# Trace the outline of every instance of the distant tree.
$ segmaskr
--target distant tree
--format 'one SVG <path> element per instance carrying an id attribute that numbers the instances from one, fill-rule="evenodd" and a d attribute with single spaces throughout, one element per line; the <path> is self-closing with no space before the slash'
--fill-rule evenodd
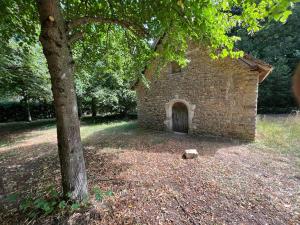
<path id="1" fill-rule="evenodd" d="M 1 43 L 0 61 L 1 65 L 0 70 L 0 94 L 2 97 L 19 99 L 25 104 L 27 115 L 27 120 L 31 122 L 31 116 L 29 104 L 30 100 L 37 100 L 50 101 L 52 98 L 50 80 L 46 64 L 45 57 L 44 57 L 40 46 L 36 44 L 32 46 L 22 43 L 22 47 L 18 41 L 11 39 L 8 44 Z"/>
<path id="2" fill-rule="evenodd" d="M 104 26 L 105 33 L 100 31 L 94 39 L 99 40 L 96 42 L 94 41 L 88 44 L 85 41 L 84 44 L 79 42 L 74 47 L 74 57 L 76 61 L 80 61 L 80 64 L 76 66 L 75 73 L 76 92 L 81 104 L 89 105 L 93 116 L 96 116 L 97 112 L 103 113 L 110 112 L 123 114 L 135 107 L 135 93 L 129 89 L 130 85 L 143 68 L 147 60 L 151 54 L 149 46 L 142 42 L 138 41 L 128 33 L 124 31 L 111 26 Z M 92 57 L 85 57 L 88 55 L 92 55 Z"/>
<path id="3" fill-rule="evenodd" d="M 210 47 L 213 57 L 217 54 L 222 57 L 231 56 L 239 56 L 243 53 L 233 51 L 234 44 L 238 37 L 227 35 L 230 30 L 238 25 L 245 27 L 250 31 L 259 31 L 261 21 L 265 18 L 273 18 L 284 21 L 291 13 L 289 9 L 293 0 L 263 0 L 259 1 L 253 0 L 238 1 L 234 0 L 209 1 L 205 0 L 166 0 L 162 1 L 150 0 L 121 0 L 102 1 L 88 0 L 84 1 L 72 0 L 27 0 L 7 0 L 0 2 L 1 36 L 5 38 L 18 35 L 22 36 L 24 41 L 36 42 L 36 33 L 40 32 L 40 39 L 47 62 L 52 82 L 52 88 L 56 113 L 57 125 L 58 146 L 61 168 L 63 190 L 65 194 L 71 193 L 71 198 L 81 200 L 87 195 L 87 180 L 81 140 L 74 80 L 74 67 L 75 63 L 71 48 L 73 43 L 77 40 L 93 39 L 97 27 L 106 24 L 125 30 L 138 39 L 148 43 L 160 37 L 166 36 L 160 54 L 162 61 L 176 60 L 181 64 L 186 64 L 185 53 L 188 40 L 199 40 Z M 234 6 L 243 8 L 241 15 L 232 15 L 231 10 Z M 36 19 L 38 10 L 39 20 Z"/>
<path id="4" fill-rule="evenodd" d="M 289 109 L 296 106 L 292 91 L 292 78 L 297 64 L 300 60 L 300 6 L 298 3 L 293 10 L 294 12 L 284 24 L 277 22 L 271 22 L 262 30 L 252 35 L 248 35 L 245 30 L 239 30 L 238 35 L 242 36 L 242 40 L 238 43 L 238 47 L 246 52 L 250 53 L 256 57 L 261 59 L 273 65 L 274 69 L 272 73 L 261 85 L 259 90 L 258 107 L 261 112 L 283 112 L 283 109 Z"/>

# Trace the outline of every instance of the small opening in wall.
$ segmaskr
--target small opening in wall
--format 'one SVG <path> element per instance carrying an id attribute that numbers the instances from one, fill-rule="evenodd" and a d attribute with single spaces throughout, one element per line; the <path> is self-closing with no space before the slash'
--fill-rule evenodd
<path id="1" fill-rule="evenodd" d="M 182 70 L 181 66 L 176 62 L 175 61 L 171 62 L 171 73 L 178 73 L 182 71 Z"/>

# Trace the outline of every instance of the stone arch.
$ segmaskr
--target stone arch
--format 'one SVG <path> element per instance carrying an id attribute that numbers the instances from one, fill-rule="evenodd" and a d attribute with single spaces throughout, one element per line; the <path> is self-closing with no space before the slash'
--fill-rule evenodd
<path id="1" fill-rule="evenodd" d="M 194 115 L 195 108 L 196 106 L 187 101 L 183 99 L 179 99 L 178 96 L 175 96 L 175 98 L 171 100 L 167 103 L 165 104 L 166 116 L 164 123 L 166 125 L 166 129 L 169 131 L 173 131 L 173 127 L 172 112 L 173 106 L 174 104 L 179 102 L 184 104 L 186 107 L 188 111 L 188 133 L 192 133 L 193 128 L 193 123 L 192 123 Z"/>

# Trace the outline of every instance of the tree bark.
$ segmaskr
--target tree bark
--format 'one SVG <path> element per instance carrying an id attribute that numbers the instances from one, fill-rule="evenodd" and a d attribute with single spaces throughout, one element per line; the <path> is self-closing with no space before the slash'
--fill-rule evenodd
<path id="1" fill-rule="evenodd" d="M 91 107 L 92 115 L 93 118 L 96 118 L 97 114 L 97 101 L 96 97 L 92 97 Z"/>
<path id="2" fill-rule="evenodd" d="M 27 121 L 30 122 L 32 121 L 31 113 L 30 110 L 29 101 L 27 96 L 24 97 L 24 98 L 26 109 L 27 117 Z"/>
<path id="3" fill-rule="evenodd" d="M 48 67 L 51 77 L 52 89 L 56 114 L 57 126 L 57 131 L 58 149 L 60 161 L 63 191 L 65 195 L 70 193 L 72 199 L 81 200 L 86 197 L 88 193 L 87 188 L 87 179 L 83 154 L 83 148 L 80 135 L 80 126 L 76 98 L 74 80 L 74 63 L 67 37 L 66 28 L 66 24 L 60 10 L 59 3 L 55 0 L 36 0 L 40 18 L 41 29 L 40 40 L 42 44 L 44 54 L 47 60 Z"/>

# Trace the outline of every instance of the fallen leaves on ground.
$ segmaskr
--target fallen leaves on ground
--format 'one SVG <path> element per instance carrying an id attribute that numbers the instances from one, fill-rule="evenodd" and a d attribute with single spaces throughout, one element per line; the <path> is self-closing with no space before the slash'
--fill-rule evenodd
<path id="1" fill-rule="evenodd" d="M 103 190 L 112 190 L 115 195 L 106 198 L 100 202 L 93 199 L 91 209 L 81 213 L 76 213 L 60 221 L 57 214 L 43 220 L 43 224 L 56 224 L 63 221 L 70 224 L 223 224 L 300 224 L 300 170 L 293 158 L 260 149 L 250 144 L 241 144 L 222 139 L 208 138 L 196 138 L 163 133 L 138 130 L 128 132 L 124 131 L 112 133 L 98 132 L 86 138 L 84 144 L 90 191 L 95 185 Z M 35 193 L 52 183 L 59 186 L 60 178 L 55 135 L 55 130 L 39 131 L 38 141 L 36 136 L 30 136 L 21 143 L 0 149 L 1 163 L 1 173 L 4 185 L 5 194 L 16 192 L 27 193 Z M 22 224 L 23 217 L 2 199 L 3 203 L 1 216 L 2 224 Z M 197 159 L 186 160 L 182 159 L 183 150 L 193 148 L 197 149 L 200 155 Z"/>

